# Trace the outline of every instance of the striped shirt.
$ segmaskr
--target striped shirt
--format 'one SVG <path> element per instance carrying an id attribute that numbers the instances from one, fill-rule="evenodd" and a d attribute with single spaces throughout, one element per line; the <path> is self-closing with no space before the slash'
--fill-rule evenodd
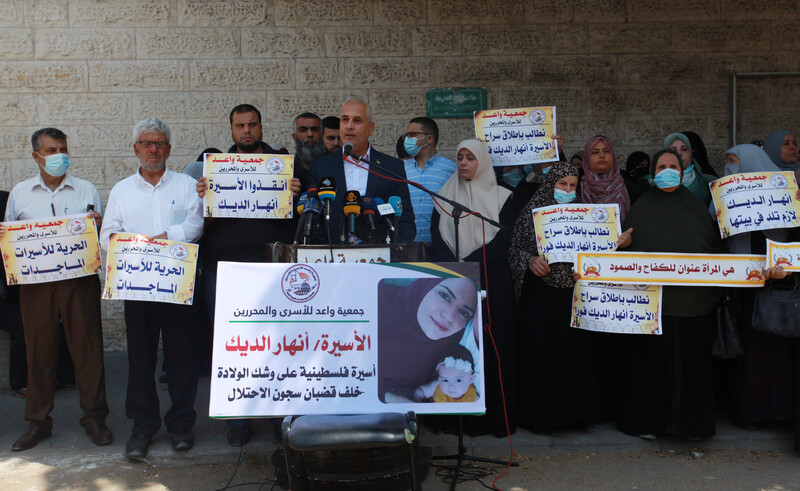
<path id="1" fill-rule="evenodd" d="M 456 163 L 441 156 L 437 153 L 425 163 L 425 170 L 420 170 L 414 158 L 404 161 L 406 173 L 408 180 L 415 182 L 434 192 L 438 192 L 443 185 L 456 171 Z M 431 217 L 434 206 L 432 198 L 426 193 L 413 186 L 409 186 L 410 196 L 415 215 L 416 233 L 415 241 L 431 244 Z"/>

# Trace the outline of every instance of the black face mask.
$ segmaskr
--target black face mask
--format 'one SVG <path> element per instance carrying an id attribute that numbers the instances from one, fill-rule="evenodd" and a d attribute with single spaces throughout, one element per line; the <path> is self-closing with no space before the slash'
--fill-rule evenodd
<path id="1" fill-rule="evenodd" d="M 646 167 L 640 167 L 627 171 L 626 170 L 629 180 L 633 181 L 637 181 L 641 178 L 649 174 L 649 169 Z"/>

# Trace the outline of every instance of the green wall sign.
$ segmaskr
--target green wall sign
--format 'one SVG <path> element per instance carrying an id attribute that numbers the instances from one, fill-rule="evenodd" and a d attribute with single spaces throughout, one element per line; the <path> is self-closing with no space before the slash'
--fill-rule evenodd
<path id="1" fill-rule="evenodd" d="M 427 110 L 427 116 L 433 118 L 473 118 L 473 111 L 485 110 L 487 106 L 486 88 L 437 88 L 426 90 Z"/>

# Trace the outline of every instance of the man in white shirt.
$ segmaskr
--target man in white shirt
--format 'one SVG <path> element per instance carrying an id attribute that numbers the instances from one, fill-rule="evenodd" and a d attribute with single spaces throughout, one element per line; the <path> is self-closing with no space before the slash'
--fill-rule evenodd
<path id="1" fill-rule="evenodd" d="M 133 421 L 132 434 L 126 445 L 126 456 L 133 460 L 144 460 L 151 438 L 160 429 L 161 419 L 155 380 L 159 333 L 162 337 L 166 364 L 167 382 L 172 405 L 164 417 L 164 424 L 170 434 L 174 450 L 189 450 L 194 444 L 192 429 L 197 417 L 193 407 L 197 389 L 196 350 L 192 306 L 165 303 L 129 300 L 124 302 L 129 366 L 126 400 L 126 416 Z M 194 242 L 201 236 L 203 227 L 202 203 L 195 190 L 195 180 L 190 176 L 167 169 L 166 162 L 171 151 L 169 127 L 161 120 L 152 118 L 138 122 L 133 130 L 134 152 L 141 162 L 137 172 L 116 184 L 110 193 L 106 216 L 100 235 L 101 247 L 107 250 L 111 234 L 121 232 L 135 233 L 158 239 Z"/>
<path id="2" fill-rule="evenodd" d="M 55 379 L 61 333 L 58 321 L 63 320 L 64 335 L 75 366 L 76 381 L 83 415 L 80 422 L 96 445 L 108 445 L 114 437 L 104 422 L 109 411 L 105 391 L 102 330 L 100 306 L 100 282 L 97 274 L 66 280 L 20 285 L 20 304 L 27 347 L 28 377 L 25 417 L 30 423 L 28 429 L 12 446 L 13 452 L 32 448 L 51 435 L 53 422 L 49 414 L 54 404 Z M 70 163 L 66 134 L 55 128 L 42 128 L 32 135 L 33 158 L 39 171 L 35 177 L 22 182 L 13 188 L 6 207 L 5 221 L 44 219 L 94 210 L 91 214 L 100 224 L 102 204 L 99 194 L 92 183 L 67 174 Z M 5 230 L 0 226 L 0 237 Z"/>

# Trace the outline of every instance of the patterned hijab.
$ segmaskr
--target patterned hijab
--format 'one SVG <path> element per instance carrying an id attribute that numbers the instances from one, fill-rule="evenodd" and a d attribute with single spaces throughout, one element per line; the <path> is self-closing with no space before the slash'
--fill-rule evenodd
<path id="1" fill-rule="evenodd" d="M 798 162 L 792 163 L 786 163 L 781 156 L 781 147 L 786 136 L 790 134 L 787 130 L 777 130 L 770 133 L 766 138 L 764 142 L 764 150 L 772 161 L 779 167 L 780 171 L 793 171 L 798 169 Z"/>
<path id="2" fill-rule="evenodd" d="M 555 184 L 563 178 L 571 176 L 579 177 L 580 170 L 574 165 L 564 162 L 559 162 L 551 167 L 543 182 L 520 213 L 516 221 L 509 250 L 509 262 L 512 272 L 515 296 L 519 299 L 530 259 L 538 254 L 536 246 L 535 232 L 532 214 L 533 209 L 556 204 L 554 196 Z M 551 272 L 540 278 L 548 285 L 558 288 L 564 288 L 573 286 L 571 263 L 554 263 L 549 265 Z"/>
<path id="3" fill-rule="evenodd" d="M 581 187 L 581 196 L 582 202 L 594 204 L 619 204 L 620 210 L 620 220 L 624 221 L 631 205 L 630 197 L 627 190 L 624 179 L 620 171 L 613 145 L 609 139 L 603 136 L 597 136 L 590 139 L 586 144 L 583 155 L 583 166 L 584 172 Z M 589 163 L 592 151 L 599 142 L 604 143 L 611 153 L 613 162 L 611 168 L 606 174 L 600 175 L 592 170 Z"/>
<path id="4" fill-rule="evenodd" d="M 439 194 L 462 204 L 486 217 L 499 222 L 500 211 L 510 196 L 512 191 L 498 185 L 487 146 L 477 139 L 466 139 L 458 145 L 457 152 L 467 148 L 478 159 L 478 166 L 475 174 L 471 180 L 462 179 L 456 171 L 440 189 Z M 463 259 L 484 244 L 484 230 L 482 220 L 476 217 L 470 216 L 460 220 L 458 235 L 459 249 L 459 259 Z M 442 216 L 439 222 L 439 231 L 443 240 L 455 255 L 455 227 L 450 217 Z M 494 238 L 499 230 L 488 223 L 485 227 L 485 239 L 487 244 Z"/>

